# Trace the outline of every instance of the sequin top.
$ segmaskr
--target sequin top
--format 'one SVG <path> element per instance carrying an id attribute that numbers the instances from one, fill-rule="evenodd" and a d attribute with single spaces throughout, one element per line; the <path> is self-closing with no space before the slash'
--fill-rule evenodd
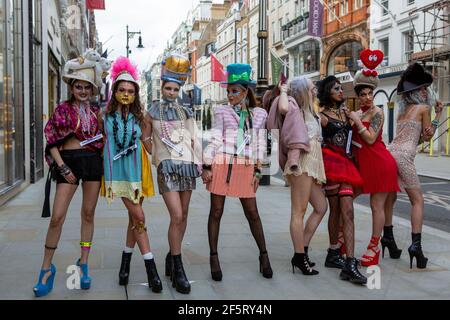
<path id="1" fill-rule="evenodd" d="M 403 188 L 414 189 L 420 188 L 420 181 L 418 177 L 414 163 L 417 145 L 418 145 L 422 130 L 422 124 L 420 121 L 412 120 L 403 120 L 397 122 L 397 132 L 396 136 L 388 148 L 391 153 L 397 162 L 399 177 L 399 182 Z"/>

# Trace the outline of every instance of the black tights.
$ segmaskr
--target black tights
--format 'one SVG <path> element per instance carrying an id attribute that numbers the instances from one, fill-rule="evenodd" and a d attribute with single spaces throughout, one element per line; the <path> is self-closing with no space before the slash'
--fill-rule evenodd
<path id="1" fill-rule="evenodd" d="M 208 222 L 208 234 L 210 249 L 210 253 L 217 253 L 218 239 L 219 235 L 220 223 L 223 214 L 225 201 L 225 196 L 218 195 L 211 193 L 211 207 Z M 240 198 L 241 203 L 246 217 L 248 221 L 253 236 L 261 253 L 266 253 L 266 247 L 264 233 L 256 202 L 256 198 Z"/>

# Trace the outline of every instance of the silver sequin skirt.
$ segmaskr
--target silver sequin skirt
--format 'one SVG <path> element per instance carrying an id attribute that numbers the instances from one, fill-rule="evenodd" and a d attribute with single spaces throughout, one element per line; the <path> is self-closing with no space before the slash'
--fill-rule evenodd
<path id="1" fill-rule="evenodd" d="M 163 166 L 160 164 L 157 169 L 157 178 L 159 193 L 163 194 L 167 192 L 179 192 L 195 190 L 196 188 L 196 178 L 187 176 L 183 177 L 178 174 L 174 173 L 163 173 L 162 171 Z"/>

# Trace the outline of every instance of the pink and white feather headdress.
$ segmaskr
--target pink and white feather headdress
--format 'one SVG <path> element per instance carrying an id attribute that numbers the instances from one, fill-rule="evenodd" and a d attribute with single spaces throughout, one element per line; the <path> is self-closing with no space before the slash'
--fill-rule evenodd
<path id="1" fill-rule="evenodd" d="M 135 83 L 139 86 L 138 79 L 139 79 L 138 72 L 138 67 L 131 62 L 128 57 L 118 57 L 111 67 L 111 76 L 113 83 L 123 80 L 124 81 L 129 81 Z"/>

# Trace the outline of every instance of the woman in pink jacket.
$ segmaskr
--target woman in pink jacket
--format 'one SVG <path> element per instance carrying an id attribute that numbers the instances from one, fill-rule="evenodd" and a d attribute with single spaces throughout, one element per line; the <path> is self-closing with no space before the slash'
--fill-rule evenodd
<path id="1" fill-rule="evenodd" d="M 256 194 L 261 176 L 260 162 L 265 146 L 264 131 L 267 116 L 267 112 L 263 109 L 256 106 L 256 101 L 251 86 L 254 83 L 250 80 L 251 68 L 248 64 L 232 64 L 227 67 L 228 74 L 227 91 L 229 105 L 216 107 L 211 142 L 205 150 L 202 178 L 207 185 L 207 190 L 211 192 L 211 205 L 208 223 L 208 233 L 210 249 L 210 262 L 212 279 L 221 282 L 222 274 L 217 253 L 217 248 L 220 223 L 223 213 L 226 196 L 239 198 L 254 238 L 260 251 L 259 260 L 260 271 L 265 278 L 272 278 L 273 272 L 271 268 L 266 248 L 264 233 L 256 202 Z"/>
<path id="2" fill-rule="evenodd" d="M 281 94 L 272 104 L 267 125 L 268 129 L 279 129 L 280 139 L 280 165 L 291 187 L 291 214 L 290 231 L 294 249 L 294 255 L 291 262 L 294 273 L 294 267 L 299 268 L 304 275 L 318 275 L 318 271 L 311 269 L 315 264 L 310 262 L 308 256 L 308 246 L 311 239 L 327 210 L 326 199 L 321 187 L 326 180 L 321 148 L 322 135 L 319 115 L 314 111 L 313 104 L 315 93 L 315 87 L 311 80 L 304 77 L 295 77 L 289 85 L 280 85 Z M 309 201 L 314 209 L 304 229 L 304 218 Z"/>

